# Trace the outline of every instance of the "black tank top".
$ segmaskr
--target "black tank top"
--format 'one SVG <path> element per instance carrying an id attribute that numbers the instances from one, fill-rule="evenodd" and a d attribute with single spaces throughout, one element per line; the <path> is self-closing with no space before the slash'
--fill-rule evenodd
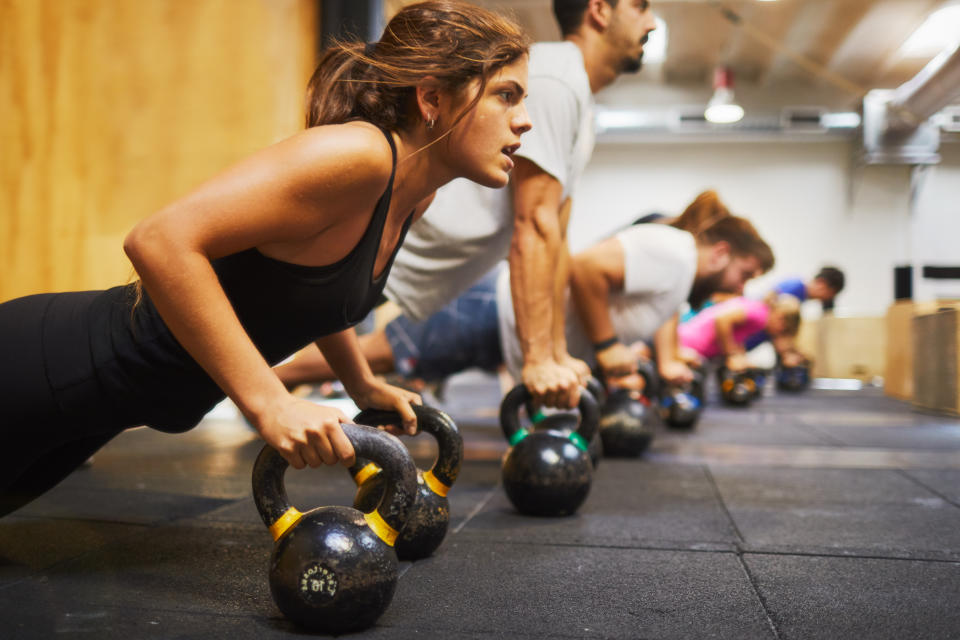
<path id="1" fill-rule="evenodd" d="M 384 131 L 392 151 L 393 166 L 388 185 L 377 203 L 367 229 L 351 253 L 335 263 L 317 267 L 292 264 L 267 257 L 254 248 L 214 260 L 212 264 L 222 286 L 249 337 L 271 366 L 318 338 L 350 327 L 361 321 L 379 300 L 390 268 L 412 220 L 412 212 L 404 221 L 399 240 L 381 274 L 375 278 L 375 264 L 388 213 L 396 169 L 397 151 L 389 131 Z M 164 431 L 181 431 L 191 428 L 225 395 L 172 335 L 146 292 L 134 311 L 131 287 L 122 285 L 93 296 L 85 314 L 93 371 L 116 419 L 124 423 L 145 424 Z M 57 334 L 61 345 L 65 343 L 66 318 L 60 327 L 46 327 L 46 334 Z M 48 359 L 58 358 L 48 350 Z M 67 314 L 76 318 L 76 309 Z"/>

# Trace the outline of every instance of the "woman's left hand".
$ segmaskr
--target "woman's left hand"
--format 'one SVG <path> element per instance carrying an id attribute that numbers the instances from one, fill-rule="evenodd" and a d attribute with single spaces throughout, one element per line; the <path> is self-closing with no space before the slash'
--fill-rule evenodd
<path id="1" fill-rule="evenodd" d="M 417 420 L 410 404 L 423 405 L 420 395 L 399 387 L 390 385 L 377 378 L 365 383 L 359 389 L 347 389 L 352 398 L 360 409 L 378 409 L 398 412 L 402 419 L 402 430 L 398 429 L 392 425 L 383 425 L 386 430 L 396 435 L 406 434 L 414 436 L 417 432 Z"/>

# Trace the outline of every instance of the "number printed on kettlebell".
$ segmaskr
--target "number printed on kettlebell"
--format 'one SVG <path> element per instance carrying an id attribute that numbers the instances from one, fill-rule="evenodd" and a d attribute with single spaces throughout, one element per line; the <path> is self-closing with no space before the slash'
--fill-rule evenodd
<path id="1" fill-rule="evenodd" d="M 300 577 L 300 596 L 309 603 L 317 603 L 331 599 L 336 593 L 338 585 L 336 575 L 324 566 L 314 563 L 304 569 Z"/>

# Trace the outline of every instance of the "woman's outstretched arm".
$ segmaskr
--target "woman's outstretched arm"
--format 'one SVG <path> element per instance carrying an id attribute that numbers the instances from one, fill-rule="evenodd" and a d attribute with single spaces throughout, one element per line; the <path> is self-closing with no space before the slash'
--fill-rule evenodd
<path id="1" fill-rule="evenodd" d="M 345 255 L 358 241 L 368 220 L 355 212 L 372 211 L 391 175 L 391 151 L 383 135 L 371 125 L 352 124 L 310 129 L 253 155 L 137 225 L 125 240 L 124 247 L 151 298 L 174 336 L 257 428 L 266 441 L 273 446 L 296 468 L 353 459 L 352 447 L 338 426 L 346 417 L 339 411 L 305 402 L 289 394 L 245 332 L 217 278 L 211 260 L 254 247 L 276 258 L 307 264 L 328 264 Z"/>

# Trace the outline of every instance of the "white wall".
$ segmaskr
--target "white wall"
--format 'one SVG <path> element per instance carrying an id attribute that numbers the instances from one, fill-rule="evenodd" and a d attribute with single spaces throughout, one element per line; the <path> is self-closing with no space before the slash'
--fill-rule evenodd
<path id="1" fill-rule="evenodd" d="M 913 230 L 911 250 L 919 263 L 940 266 L 960 266 L 960 145 L 941 145 L 942 163 L 928 169 L 921 175 L 918 196 L 911 222 Z M 914 297 L 918 300 L 931 300 L 937 298 L 960 298 L 960 281 L 919 280 L 915 275 L 915 286 Z"/>
<path id="2" fill-rule="evenodd" d="M 681 212 L 700 191 L 713 187 L 732 211 L 751 219 L 776 252 L 777 264 L 773 272 L 753 285 L 752 290 L 764 288 L 769 281 L 793 275 L 810 278 L 822 264 L 835 264 L 847 274 L 847 287 L 837 301 L 836 315 L 881 315 L 893 299 L 893 266 L 917 259 L 923 263 L 960 264 L 960 147 L 943 146 L 944 163 L 927 171 L 914 214 L 910 213 L 910 167 L 900 166 L 870 166 L 851 172 L 851 143 L 843 141 L 808 142 L 777 142 L 645 144 L 599 144 L 576 194 L 569 231 L 571 250 L 577 250 L 641 215 L 655 210 L 672 215 Z"/>

